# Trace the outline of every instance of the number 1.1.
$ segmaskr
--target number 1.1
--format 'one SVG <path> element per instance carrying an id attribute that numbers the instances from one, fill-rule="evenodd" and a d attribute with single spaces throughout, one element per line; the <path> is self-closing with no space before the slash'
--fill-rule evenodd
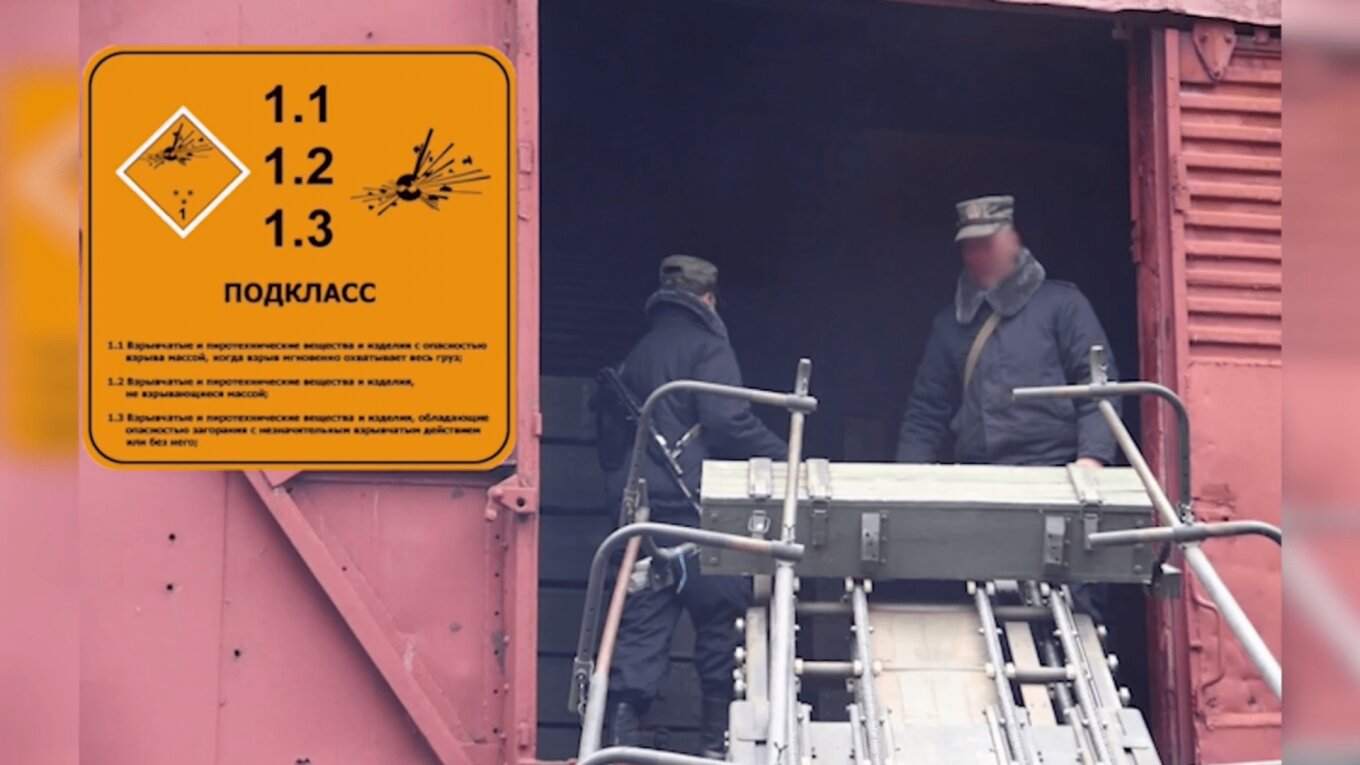
<path id="1" fill-rule="evenodd" d="M 279 123 L 284 122 L 284 89 L 282 84 L 276 86 L 265 95 L 265 101 L 273 101 L 274 107 L 274 122 Z M 321 85 L 309 95 L 309 100 L 317 102 L 318 112 L 318 122 L 327 123 L 327 85 Z M 301 115 L 295 115 L 295 121 L 302 121 Z"/>

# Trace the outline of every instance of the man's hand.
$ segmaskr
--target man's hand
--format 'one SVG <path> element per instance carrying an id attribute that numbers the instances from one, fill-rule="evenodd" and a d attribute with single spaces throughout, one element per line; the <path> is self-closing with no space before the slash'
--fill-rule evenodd
<path id="1" fill-rule="evenodd" d="M 1103 463 L 1096 459 L 1088 457 L 1078 458 L 1073 464 L 1075 465 L 1093 470 L 1098 470 L 1103 467 Z"/>

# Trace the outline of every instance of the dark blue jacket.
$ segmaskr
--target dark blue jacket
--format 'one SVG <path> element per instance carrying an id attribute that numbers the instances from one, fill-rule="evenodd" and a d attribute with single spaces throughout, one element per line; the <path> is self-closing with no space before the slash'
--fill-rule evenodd
<path id="1" fill-rule="evenodd" d="M 983 299 L 961 287 L 955 302 L 936 316 L 901 424 L 897 461 L 916 463 L 949 462 L 1025 465 L 1062 465 L 1080 457 L 1092 457 L 1110 465 L 1116 457 L 1117 443 L 1093 400 L 1049 399 L 1022 402 L 1012 401 L 1011 390 L 1017 387 L 1089 383 L 1088 351 L 1095 343 L 1106 347 L 1110 379 L 1118 379 L 1108 341 L 1089 300 L 1071 283 L 1044 280 L 1042 268 L 1026 253 L 1033 268 L 1020 279 L 1010 279 Z M 980 354 L 966 397 L 961 389 L 965 362 L 973 340 L 995 305 L 1004 316 Z M 946 453 L 947 443 L 953 442 L 952 454 Z"/>
<path id="2" fill-rule="evenodd" d="M 681 378 L 737 386 L 742 385 L 742 376 L 725 327 L 717 313 L 697 297 L 678 290 L 660 290 L 649 299 L 645 309 L 651 328 L 625 359 L 620 377 L 640 403 L 661 385 Z M 753 414 L 749 405 L 739 400 L 709 395 L 675 394 L 662 400 L 654 411 L 654 423 L 670 444 L 676 443 L 695 423 L 701 426 L 699 438 L 688 444 L 678 459 L 687 486 L 697 499 L 703 459 L 745 459 L 758 456 L 785 459 L 788 446 Z M 683 504 L 683 497 L 658 461 L 650 453 L 643 472 L 654 507 L 653 518 L 657 518 L 657 506 Z M 616 498 L 621 495 L 623 475 L 610 476 L 610 492 Z"/>

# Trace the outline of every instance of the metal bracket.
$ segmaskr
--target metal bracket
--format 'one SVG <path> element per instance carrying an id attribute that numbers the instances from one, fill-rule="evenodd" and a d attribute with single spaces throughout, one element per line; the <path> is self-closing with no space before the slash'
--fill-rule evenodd
<path id="1" fill-rule="evenodd" d="M 1092 536 L 1099 532 L 1099 515 L 1094 512 L 1088 512 L 1083 514 L 1083 549 L 1090 552 L 1093 548 L 1091 541 Z"/>
<path id="2" fill-rule="evenodd" d="M 765 538 L 769 531 L 771 525 L 769 516 L 761 509 L 755 509 L 749 518 L 747 524 L 747 530 L 753 537 Z"/>
<path id="3" fill-rule="evenodd" d="M 759 457 L 748 460 L 748 494 L 752 499 L 767 500 L 772 497 L 773 487 L 773 462 L 771 458 Z M 758 508 L 753 511 L 747 522 L 747 531 L 751 536 L 765 538 L 771 527 L 770 518 L 763 509 Z"/>
<path id="4" fill-rule="evenodd" d="M 1045 578 L 1052 580 L 1061 581 L 1066 579 L 1069 568 L 1067 557 L 1067 520 L 1065 516 L 1057 514 L 1046 514 L 1044 518 L 1045 530 L 1043 548 L 1043 563 Z"/>
<path id="5" fill-rule="evenodd" d="M 769 458 L 760 457 L 750 459 L 748 465 L 748 496 L 753 499 L 768 499 L 772 498 L 773 480 L 772 471 L 773 461 Z"/>
<path id="6" fill-rule="evenodd" d="M 1107 353 L 1102 345 L 1097 344 L 1091 346 L 1088 352 L 1088 362 L 1090 373 L 1090 384 L 1095 385 L 1109 384 Z"/>
<path id="7" fill-rule="evenodd" d="M 594 661 L 584 660 L 574 660 L 571 683 L 569 690 L 568 710 L 579 715 L 583 715 L 585 711 L 585 701 L 588 697 L 588 689 L 590 677 L 594 670 Z"/>
<path id="8" fill-rule="evenodd" d="M 829 507 L 831 497 L 830 474 L 830 462 L 824 459 L 811 459 L 806 461 L 807 469 L 807 484 L 809 496 L 812 503 L 811 516 L 811 529 L 810 542 L 812 547 L 822 547 L 828 543 Z"/>
<path id="9" fill-rule="evenodd" d="M 878 564 L 883 562 L 884 547 L 883 542 L 886 521 L 880 513 L 874 512 L 862 513 L 861 520 L 861 562 L 869 564 Z"/>
<path id="10" fill-rule="evenodd" d="M 1163 562 L 1154 574 L 1151 586 L 1152 593 L 1155 598 L 1165 600 L 1178 599 L 1182 596 L 1183 588 L 1183 574 L 1180 568 Z"/>
<path id="11" fill-rule="evenodd" d="M 1232 23 L 1215 21 L 1199 21 L 1194 24 L 1192 33 L 1193 45 L 1200 62 L 1209 78 L 1214 82 L 1220 81 L 1224 76 L 1237 44 L 1237 39 Z"/>
<path id="12" fill-rule="evenodd" d="M 488 489 L 488 499 L 484 514 L 487 521 L 495 521 L 499 515 L 498 506 L 506 509 L 519 516 L 525 517 L 535 515 L 538 510 L 538 491 L 533 487 L 525 486 L 518 475 L 513 475 Z"/>

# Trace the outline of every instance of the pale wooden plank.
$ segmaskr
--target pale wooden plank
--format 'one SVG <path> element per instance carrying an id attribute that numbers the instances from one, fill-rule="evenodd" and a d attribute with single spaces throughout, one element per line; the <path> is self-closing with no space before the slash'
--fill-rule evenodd
<path id="1" fill-rule="evenodd" d="M 1037 649 L 1029 624 L 1025 622 L 1005 622 L 1003 626 L 1009 644 L 1014 665 L 1021 670 L 1041 667 Z M 1029 714 L 1031 724 L 1037 726 L 1051 726 L 1057 724 L 1053 709 L 1053 705 L 1046 687 L 1035 685 L 1021 685 L 1021 696 L 1025 707 Z"/>
<path id="2" fill-rule="evenodd" d="M 971 607 L 947 605 L 912 605 L 889 608 L 873 607 L 870 618 L 874 626 L 871 644 L 874 659 L 881 663 L 882 671 L 875 684 L 880 702 L 893 727 L 985 724 L 983 710 L 995 704 L 995 689 L 985 672 L 986 652 L 976 613 Z"/>

